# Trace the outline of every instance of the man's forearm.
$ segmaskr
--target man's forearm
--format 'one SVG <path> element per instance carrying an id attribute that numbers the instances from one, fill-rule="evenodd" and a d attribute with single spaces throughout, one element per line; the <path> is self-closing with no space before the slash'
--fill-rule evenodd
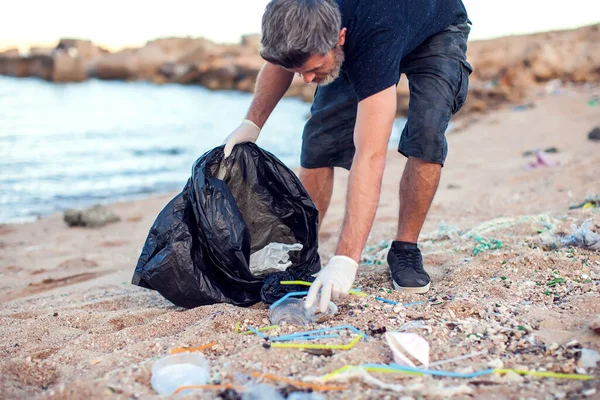
<path id="1" fill-rule="evenodd" d="M 381 185 L 386 159 L 387 147 L 396 111 L 396 96 L 395 85 L 366 99 L 359 103 L 354 138 L 356 150 L 349 178 L 345 216 L 336 254 L 348 256 L 358 262 L 363 248 L 366 242 L 374 220 L 380 196 Z"/>
<path id="2" fill-rule="evenodd" d="M 266 63 L 258 74 L 254 95 L 248 112 L 246 118 L 253 122 L 261 129 L 278 103 L 289 88 L 294 74 L 270 63 Z"/>
<path id="3" fill-rule="evenodd" d="M 381 185 L 385 163 L 385 155 L 369 155 L 361 157 L 359 154 L 354 160 L 348 183 L 346 211 L 336 255 L 345 255 L 358 262 L 362 251 L 372 227 L 380 196 Z"/>

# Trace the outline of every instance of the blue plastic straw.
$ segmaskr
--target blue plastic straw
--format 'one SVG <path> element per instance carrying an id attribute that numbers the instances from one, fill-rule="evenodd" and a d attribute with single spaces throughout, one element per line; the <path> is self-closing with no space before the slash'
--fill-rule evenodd
<path id="1" fill-rule="evenodd" d="M 401 304 L 406 307 L 407 307 L 415 305 L 423 304 L 427 303 L 424 301 L 416 301 L 418 302 L 413 302 Z"/>
<path id="2" fill-rule="evenodd" d="M 374 368 L 385 368 L 391 370 L 412 372 L 416 372 L 429 375 L 446 377 L 457 378 L 462 378 L 469 379 L 493 373 L 495 369 L 488 369 L 467 374 L 447 371 L 437 370 L 424 369 L 400 365 L 392 363 L 388 365 L 384 364 L 365 364 L 361 367 Z"/>
<path id="3" fill-rule="evenodd" d="M 320 339 L 333 338 L 337 338 L 340 336 L 337 334 L 329 334 L 325 335 L 306 336 L 288 337 L 275 337 L 270 340 L 274 342 L 278 341 L 282 341 L 301 340 L 313 340 Z"/>
<path id="4" fill-rule="evenodd" d="M 358 329 L 353 326 L 349 325 L 340 325 L 340 326 L 328 328 L 319 329 L 310 331 L 300 332 L 295 333 L 286 335 L 279 336 L 278 338 L 283 338 L 287 339 L 289 338 L 296 339 L 300 337 L 314 334 L 321 333 L 338 330 L 348 329 L 362 336 L 366 340 L 368 340 L 368 336 Z"/>
<path id="5" fill-rule="evenodd" d="M 379 301 L 387 303 L 396 305 L 398 302 L 388 299 L 376 296 L 375 295 L 375 299 Z"/>
<path id="6" fill-rule="evenodd" d="M 265 339 L 268 339 L 268 336 L 265 334 L 261 332 L 257 329 L 249 326 L 248 329 L 257 335 Z"/>
<path id="7" fill-rule="evenodd" d="M 275 307 L 290 297 L 295 296 L 303 296 L 308 294 L 308 291 L 300 291 L 298 292 L 292 292 L 288 293 L 282 297 L 278 300 L 273 303 L 270 307 L 270 309 L 274 308 Z"/>

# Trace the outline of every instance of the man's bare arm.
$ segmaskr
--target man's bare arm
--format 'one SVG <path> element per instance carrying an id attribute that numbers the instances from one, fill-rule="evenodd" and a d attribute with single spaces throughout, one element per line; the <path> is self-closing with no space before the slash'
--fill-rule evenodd
<path id="1" fill-rule="evenodd" d="M 395 85 L 360 102 L 358 107 L 354 138 L 356 150 L 350 173 L 347 193 L 346 210 L 340 238 L 338 244 L 336 255 L 343 255 L 351 258 L 358 262 L 372 226 L 380 197 L 381 184 L 386 160 L 387 149 L 396 111 L 396 94 Z"/>
<path id="2" fill-rule="evenodd" d="M 254 95 L 248 112 L 246 118 L 255 123 L 258 127 L 262 128 L 277 104 L 289 88 L 291 84 L 294 74 L 278 66 L 269 63 L 265 63 L 258 75 Z"/>

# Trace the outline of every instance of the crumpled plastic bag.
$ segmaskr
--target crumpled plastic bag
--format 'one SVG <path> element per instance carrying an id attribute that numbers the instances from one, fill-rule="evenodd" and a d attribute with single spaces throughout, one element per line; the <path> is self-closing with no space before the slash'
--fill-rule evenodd
<path id="1" fill-rule="evenodd" d="M 253 275 L 258 276 L 263 276 L 272 273 L 286 270 L 293 263 L 289 259 L 289 251 L 300 251 L 303 247 L 301 243 L 291 244 L 286 244 L 274 242 L 267 245 L 267 246 L 250 255 L 249 268 Z"/>
<path id="2" fill-rule="evenodd" d="M 312 276 L 320 270 L 320 258 L 318 252 L 318 211 L 296 174 L 273 155 L 251 142 L 235 146 L 230 157 L 224 159 L 223 146 L 216 147 L 203 155 L 194 163 L 191 176 L 181 192 L 172 199 L 160 212 L 150 230 L 135 269 L 132 284 L 157 291 L 175 305 L 187 308 L 218 303 L 227 303 L 239 306 L 249 306 L 260 301 L 271 304 L 289 291 L 298 291 L 297 285 L 280 285 L 281 280 L 315 280 Z M 288 254 L 292 264 L 283 271 L 268 274 L 261 277 L 253 275 L 249 267 L 250 255 L 274 242 L 303 244 L 302 250 Z"/>
<path id="3" fill-rule="evenodd" d="M 563 243 L 568 246 L 575 246 L 587 249 L 593 250 L 600 251 L 600 235 L 594 232 L 590 229 L 592 223 L 592 219 L 588 219 L 578 228 L 575 224 L 571 225 L 572 232 L 571 235 L 563 239 Z"/>

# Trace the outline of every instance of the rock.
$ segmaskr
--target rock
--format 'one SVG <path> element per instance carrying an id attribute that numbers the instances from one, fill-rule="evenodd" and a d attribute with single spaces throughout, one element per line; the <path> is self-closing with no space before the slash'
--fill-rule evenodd
<path id="1" fill-rule="evenodd" d="M 594 141 L 600 141 L 600 127 L 596 127 L 590 131 L 588 135 L 588 139 Z"/>
<path id="2" fill-rule="evenodd" d="M 18 49 L 19 48 L 9 48 L 2 51 L 0 51 L 0 57 L 20 57 L 20 53 Z"/>
<path id="3" fill-rule="evenodd" d="M 247 35 L 243 35 L 241 39 L 241 42 L 242 46 L 249 47 L 253 49 L 259 49 L 261 45 L 261 35 L 259 34 L 249 34 Z"/>
<path id="4" fill-rule="evenodd" d="M 87 80 L 87 72 L 85 62 L 83 58 L 78 56 L 73 56 L 72 54 L 65 52 L 56 52 L 53 57 L 53 65 L 51 79 L 55 82 L 81 82 Z"/>
<path id="5" fill-rule="evenodd" d="M 82 210 L 69 209 L 64 212 L 63 219 L 70 227 L 79 226 L 93 228 L 101 227 L 107 224 L 120 221 L 120 218 L 113 212 L 107 208 L 101 205 L 96 205 L 88 209 Z"/>

